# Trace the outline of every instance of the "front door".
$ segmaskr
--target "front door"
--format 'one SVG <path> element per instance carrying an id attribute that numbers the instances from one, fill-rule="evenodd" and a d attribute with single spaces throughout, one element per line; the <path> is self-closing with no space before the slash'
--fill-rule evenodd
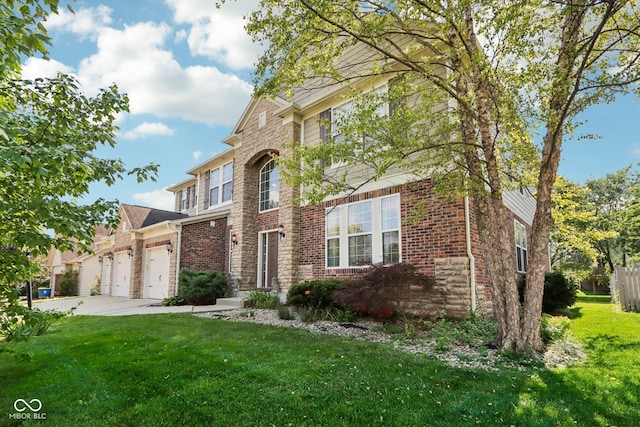
<path id="1" fill-rule="evenodd" d="M 278 232 L 260 233 L 260 265 L 259 286 L 272 288 L 278 276 Z"/>

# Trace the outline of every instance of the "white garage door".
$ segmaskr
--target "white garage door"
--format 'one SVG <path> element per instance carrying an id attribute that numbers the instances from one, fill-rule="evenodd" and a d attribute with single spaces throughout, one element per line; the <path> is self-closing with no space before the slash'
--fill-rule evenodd
<path id="1" fill-rule="evenodd" d="M 114 283 L 113 296 L 129 297 L 131 265 L 131 259 L 126 252 L 117 253 L 114 258 Z"/>
<path id="2" fill-rule="evenodd" d="M 103 261 L 101 279 L 101 295 L 109 295 L 111 286 L 111 274 L 112 262 L 108 256 L 103 256 Z"/>
<path id="3" fill-rule="evenodd" d="M 145 273 L 145 297 L 152 299 L 163 299 L 168 297 L 169 275 L 169 257 L 165 248 L 164 247 L 147 249 L 147 260 Z"/>

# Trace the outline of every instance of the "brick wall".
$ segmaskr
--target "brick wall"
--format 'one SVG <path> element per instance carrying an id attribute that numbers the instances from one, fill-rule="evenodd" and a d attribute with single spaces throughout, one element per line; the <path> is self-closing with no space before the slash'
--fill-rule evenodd
<path id="1" fill-rule="evenodd" d="M 229 254 L 229 235 L 226 217 L 213 220 L 207 220 L 197 223 L 182 225 L 181 252 L 181 268 L 190 269 L 201 271 L 208 270 L 216 270 L 225 272 L 228 270 Z"/>
<path id="2" fill-rule="evenodd" d="M 468 314 L 471 306 L 469 262 L 466 245 L 464 199 L 456 198 L 451 200 L 434 192 L 429 180 L 377 190 L 323 203 L 318 205 L 301 207 L 301 220 L 299 229 L 300 243 L 300 281 L 315 278 L 330 278 L 345 279 L 357 277 L 367 273 L 367 269 L 357 268 L 325 269 L 325 210 L 332 206 L 400 193 L 401 209 L 402 261 L 418 267 L 419 271 L 435 279 L 435 286 L 429 290 L 412 290 L 411 295 L 407 295 L 404 306 L 410 311 L 424 315 L 436 315 L 445 309 L 450 315 L 463 316 Z M 480 310 L 485 311 L 490 305 L 486 274 L 480 248 L 480 243 L 472 207 L 470 206 L 471 239 L 476 266 L 476 295 Z"/>

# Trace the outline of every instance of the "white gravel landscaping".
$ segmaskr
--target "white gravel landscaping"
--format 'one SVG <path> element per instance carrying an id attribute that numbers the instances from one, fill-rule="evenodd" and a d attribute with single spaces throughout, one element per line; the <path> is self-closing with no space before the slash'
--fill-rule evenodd
<path id="1" fill-rule="evenodd" d="M 369 320 L 359 320 L 355 322 L 342 322 L 320 321 L 310 323 L 302 322 L 297 314 L 295 319 L 285 320 L 279 318 L 277 310 L 257 309 L 235 309 L 230 311 L 199 313 L 197 316 L 242 322 L 250 322 L 285 327 L 294 327 L 321 334 L 328 334 L 381 343 L 391 343 L 394 348 L 411 353 L 428 355 L 451 366 L 465 368 L 492 370 L 500 369 L 506 366 L 517 367 L 517 364 L 497 351 L 480 344 L 476 347 L 467 345 L 452 345 L 448 351 L 439 351 L 436 341 L 425 333 L 418 333 L 410 338 L 399 338 L 382 331 L 382 323 Z M 570 341 L 562 341 L 550 346 L 544 357 L 544 363 L 547 368 L 552 369 L 565 367 L 583 361 L 585 356 L 580 345 Z"/>

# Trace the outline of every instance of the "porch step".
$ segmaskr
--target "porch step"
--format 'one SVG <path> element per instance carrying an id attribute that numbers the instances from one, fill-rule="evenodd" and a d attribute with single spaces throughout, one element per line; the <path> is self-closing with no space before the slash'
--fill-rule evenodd
<path id="1" fill-rule="evenodd" d="M 241 308 L 243 307 L 243 298 L 244 297 L 240 296 L 239 297 L 217 298 L 216 305 L 220 305 L 231 306 Z"/>

